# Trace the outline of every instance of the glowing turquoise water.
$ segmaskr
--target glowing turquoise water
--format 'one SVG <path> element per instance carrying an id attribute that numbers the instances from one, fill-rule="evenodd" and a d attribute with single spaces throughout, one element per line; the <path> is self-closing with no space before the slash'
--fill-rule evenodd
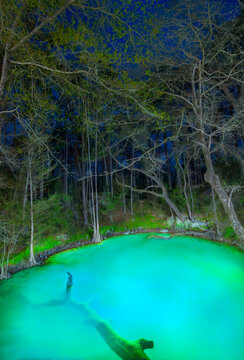
<path id="1" fill-rule="evenodd" d="M 41 306 L 47 301 L 64 299 L 67 276 L 65 271 L 71 271 L 74 277 L 73 299 L 89 302 L 100 316 L 109 320 L 117 333 L 129 340 L 135 340 L 142 337 L 153 340 L 155 348 L 147 351 L 149 358 L 157 360 L 244 360 L 244 254 L 233 248 L 204 240 L 182 237 L 165 240 L 150 237 L 151 233 L 114 238 L 101 244 L 62 253 L 50 258 L 47 265 L 20 272 L 11 279 L 0 283 L 0 360 L 7 360 L 114 360 L 119 358 L 107 345 L 96 329 L 84 322 L 83 316 L 68 305 Z"/>

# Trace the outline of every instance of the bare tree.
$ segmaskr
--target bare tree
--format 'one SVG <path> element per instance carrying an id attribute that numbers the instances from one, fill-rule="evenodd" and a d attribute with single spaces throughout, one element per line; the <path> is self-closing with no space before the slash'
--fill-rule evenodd
<path id="1" fill-rule="evenodd" d="M 24 229 L 21 223 L 17 224 L 13 219 L 7 218 L 6 214 L 2 214 L 5 216 L 0 219 L 0 279 L 4 279 L 9 277 L 8 270 L 10 257 L 13 253 L 15 251 Z"/>
<path id="2" fill-rule="evenodd" d="M 195 148 L 200 148 L 205 162 L 206 170 L 204 177 L 218 197 L 237 235 L 244 247 L 244 229 L 237 217 L 230 195 L 222 183 L 214 167 L 213 155 L 222 151 L 225 141 L 229 143 L 240 130 L 243 118 L 243 108 L 236 105 L 235 110 L 228 114 L 221 109 L 221 103 L 230 101 L 226 95 L 229 91 L 234 98 L 233 85 L 237 86 L 235 92 L 241 93 L 244 84 L 242 79 L 243 75 L 243 50 L 239 46 L 228 48 L 231 43 L 231 27 L 238 14 L 238 9 L 222 9 L 219 2 L 212 3 L 204 0 L 200 9 L 197 2 L 181 1 L 177 2 L 175 8 L 170 9 L 175 12 L 173 17 L 168 16 L 162 24 L 162 28 L 169 30 L 174 46 L 167 52 L 168 56 L 158 56 L 155 66 L 158 85 L 165 87 L 165 94 L 173 97 L 176 108 L 184 107 L 185 111 L 183 126 L 191 128 L 190 140 Z M 226 10 L 225 16 L 220 19 L 218 15 Z M 221 35 L 224 41 L 217 41 Z M 165 49 L 165 43 L 161 47 Z"/>

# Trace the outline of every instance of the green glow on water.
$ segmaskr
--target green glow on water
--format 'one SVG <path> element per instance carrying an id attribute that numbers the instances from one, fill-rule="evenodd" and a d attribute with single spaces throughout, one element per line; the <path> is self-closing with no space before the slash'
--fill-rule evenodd
<path id="1" fill-rule="evenodd" d="M 177 237 L 167 240 L 148 238 L 151 234 L 141 234 L 114 238 L 95 246 L 90 246 L 62 253 L 50 258 L 47 265 L 20 272 L 11 279 L 0 283 L 0 360 L 113 360 L 120 359 L 108 346 L 94 328 L 85 322 L 84 316 L 67 304 L 47 306 L 42 306 L 50 301 L 60 300 L 64 298 L 67 278 L 66 271 L 71 271 L 75 279 L 71 295 L 78 301 L 86 301 L 100 316 L 111 321 L 111 325 L 118 334 L 129 340 L 134 340 L 143 337 L 154 341 L 154 349 L 146 350 L 147 355 L 153 360 L 244 360 L 244 254 L 234 248 L 204 240 L 182 237 Z"/>

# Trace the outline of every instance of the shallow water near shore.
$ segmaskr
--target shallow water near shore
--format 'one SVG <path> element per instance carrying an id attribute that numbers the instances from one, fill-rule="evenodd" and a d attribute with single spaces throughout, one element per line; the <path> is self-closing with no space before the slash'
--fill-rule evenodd
<path id="1" fill-rule="evenodd" d="M 244 360 L 244 253 L 226 245 L 190 237 L 177 236 L 167 240 L 167 235 L 158 234 L 162 239 L 146 233 L 142 234 L 122 236 L 107 240 L 100 244 L 67 251 L 51 257 L 45 266 L 25 270 L 14 275 L 10 280 L 0 282 L 0 360 L 113 360 L 120 359 L 109 347 L 101 336 L 74 307 L 62 302 L 65 297 L 67 277 L 66 271 L 73 273 L 74 283 L 71 296 L 74 300 L 85 302 L 103 318 L 107 320 L 119 335 L 129 340 L 144 338 L 154 341 L 154 348 L 145 351 L 151 360 Z"/>

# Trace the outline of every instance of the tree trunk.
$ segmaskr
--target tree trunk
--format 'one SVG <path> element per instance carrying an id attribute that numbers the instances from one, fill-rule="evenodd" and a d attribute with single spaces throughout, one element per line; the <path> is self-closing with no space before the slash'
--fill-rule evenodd
<path id="1" fill-rule="evenodd" d="M 64 131 L 66 131 L 65 134 L 65 161 L 64 178 L 64 192 L 67 197 L 68 194 L 68 175 L 67 171 L 68 165 L 68 139 L 67 130 Z"/>
<path id="2" fill-rule="evenodd" d="M 33 192 L 32 173 L 32 164 L 31 153 L 29 150 L 29 176 L 30 194 L 30 208 L 31 226 L 31 230 L 30 249 L 30 255 L 29 262 L 33 265 L 37 264 L 36 263 L 34 256 L 34 221 L 33 202 Z"/>
<path id="3" fill-rule="evenodd" d="M 99 225 L 99 218 L 98 201 L 98 194 L 97 177 L 97 136 L 98 128 L 97 130 L 97 125 L 96 123 L 96 128 L 95 145 L 95 193 L 96 209 L 95 207 L 96 213 L 96 234 L 94 234 L 93 240 L 96 244 L 97 243 L 101 242 L 100 232 Z"/>
<path id="4" fill-rule="evenodd" d="M 41 175 L 40 188 L 40 199 L 43 200 L 44 190 L 44 183 L 43 174 Z"/>
<path id="5" fill-rule="evenodd" d="M 104 168 L 105 174 L 106 186 L 108 192 L 109 190 L 109 179 L 108 174 L 107 163 L 105 153 L 104 155 Z"/>
<path id="6" fill-rule="evenodd" d="M 134 186 L 133 181 L 133 177 L 134 173 L 133 170 L 133 166 L 130 173 L 130 185 L 131 189 L 130 194 L 130 211 L 131 215 L 134 215 L 133 208 L 133 184 Z M 134 154 L 134 149 L 132 145 L 132 160 L 133 162 Z"/>
<path id="7" fill-rule="evenodd" d="M 88 226 L 88 222 L 87 205 L 87 200 L 86 185 L 86 181 L 85 177 L 86 173 L 85 152 L 85 137 L 83 132 L 82 137 L 82 178 L 83 176 L 82 185 L 82 196 L 83 210 L 84 222 L 84 226 Z"/>
<path id="8" fill-rule="evenodd" d="M 181 176 L 181 174 L 179 168 L 177 164 L 179 160 L 177 161 L 175 158 L 176 166 L 175 164 L 176 174 L 176 187 L 182 189 Z"/>
<path id="9" fill-rule="evenodd" d="M 170 167 L 170 163 L 169 159 L 168 150 L 167 140 L 166 139 L 164 145 L 165 149 L 165 153 L 167 165 L 167 172 L 169 185 L 169 189 L 172 190 L 171 172 Z"/>
<path id="10" fill-rule="evenodd" d="M 7 241 L 3 240 L 4 244 L 3 245 L 3 250 L 1 256 L 1 270 L 0 279 L 5 279 L 7 276 L 7 272 L 5 264 L 6 250 L 6 242 Z"/>
<path id="11" fill-rule="evenodd" d="M 123 185 L 126 187 L 133 190 L 134 192 L 141 193 L 145 193 L 161 198 L 163 198 L 170 208 L 181 221 L 184 222 L 185 218 L 178 208 L 171 200 L 168 195 L 167 189 L 165 187 L 161 181 L 155 176 L 154 176 L 143 170 L 138 168 L 134 168 L 134 171 L 137 171 L 144 174 L 147 177 L 153 182 L 157 184 L 157 186 L 161 191 L 161 193 L 149 190 L 141 189 L 137 189 L 132 187 L 128 185 Z"/>
<path id="12" fill-rule="evenodd" d="M 25 213 L 26 203 L 28 198 L 28 194 L 29 178 L 29 166 L 28 164 L 27 169 L 26 179 L 25 188 L 23 202 L 23 218 L 25 217 Z"/>
<path id="13" fill-rule="evenodd" d="M 169 206 L 170 208 L 183 223 L 185 220 L 184 216 L 182 214 L 178 208 L 171 200 L 168 195 L 168 193 L 166 189 L 163 185 L 161 185 L 162 193 L 164 199 Z"/>
<path id="14" fill-rule="evenodd" d="M 220 234 L 219 223 L 218 218 L 216 205 L 215 198 L 215 194 L 213 188 L 211 188 L 212 192 L 212 198 L 214 213 L 215 220 L 216 224 L 216 229 L 218 237 Z"/>
<path id="15" fill-rule="evenodd" d="M 123 211 L 125 215 L 127 213 L 126 204 L 126 198 L 125 189 L 124 184 L 125 186 L 124 170 L 122 170 L 122 174 L 123 188 Z"/>
<path id="16" fill-rule="evenodd" d="M 183 190 L 185 198 L 187 210 L 188 212 L 189 217 L 192 221 L 192 215 L 190 206 L 188 197 L 187 192 L 187 185 L 185 173 L 185 169 L 183 169 L 180 163 L 180 160 L 178 160 L 178 163 L 180 168 L 182 172 L 183 178 L 183 184 L 184 182 Z M 188 170 L 187 168 L 186 171 Z"/>
<path id="17" fill-rule="evenodd" d="M 88 222 L 87 205 L 87 200 L 86 185 L 86 181 L 84 178 L 82 181 L 82 195 L 83 209 L 84 225 L 84 226 L 88 226 Z M 83 161 L 84 164 L 83 169 L 84 171 L 82 173 L 85 174 L 85 170 L 84 170 L 85 164 Z M 83 176 L 85 176 L 84 174 Z"/>
<path id="18" fill-rule="evenodd" d="M 131 188 L 130 195 L 130 212 L 132 216 L 134 214 L 133 209 L 133 170 L 131 170 L 130 177 L 130 184 Z"/>
<path id="19" fill-rule="evenodd" d="M 7 79 L 8 67 L 9 49 L 9 44 L 7 44 L 5 48 L 4 56 L 3 58 L 2 69 L 0 83 L 0 104 L 2 100 L 5 87 L 5 84 Z"/>
<path id="20" fill-rule="evenodd" d="M 87 124 L 87 129 L 88 149 L 88 154 L 89 168 L 90 176 L 91 196 L 91 208 L 92 212 L 93 232 L 93 237 L 92 241 L 93 243 L 97 243 L 101 241 L 99 230 L 98 216 L 97 211 L 98 211 L 97 202 L 95 206 L 94 192 L 92 170 L 91 163 L 90 148 L 90 144 L 89 129 Z M 96 138 L 95 151 L 97 154 L 97 134 L 96 132 Z M 97 189 L 96 174 L 95 177 L 95 192 Z M 95 173 L 97 170 L 97 165 L 95 161 Z M 97 201 L 97 191 L 95 195 Z M 96 153 L 95 156 L 96 158 Z"/>
<path id="21" fill-rule="evenodd" d="M 112 199 L 114 195 L 113 182 L 113 169 L 112 158 L 110 154 L 110 174 L 111 190 L 111 195 Z"/>
<path id="22" fill-rule="evenodd" d="M 223 206 L 225 211 L 240 242 L 241 247 L 244 249 L 244 229 L 242 225 L 241 225 L 237 216 L 231 199 L 226 192 L 223 187 L 218 176 L 215 172 L 213 166 L 209 149 L 207 148 L 205 140 L 202 135 L 202 149 L 204 156 L 206 166 L 207 170 L 204 176 L 205 181 L 209 183 L 217 195 Z"/>
<path id="23" fill-rule="evenodd" d="M 84 132 L 82 135 L 82 143 L 81 147 L 82 155 L 82 168 L 81 170 L 81 166 L 78 153 L 77 144 L 75 141 L 75 150 L 77 162 L 78 167 L 80 176 L 82 179 L 81 184 L 82 182 L 82 198 L 83 212 L 84 226 L 88 226 L 88 222 L 87 205 L 87 201 L 86 182 L 85 175 L 86 175 L 85 156 L 85 145 Z"/>
<path id="24" fill-rule="evenodd" d="M 187 173 L 188 185 L 189 193 L 191 201 L 191 221 L 194 217 L 194 212 L 195 214 L 194 207 L 194 200 L 192 192 L 192 187 L 191 172 L 190 161 L 188 157 L 188 159 L 186 169 L 187 169 Z"/>

